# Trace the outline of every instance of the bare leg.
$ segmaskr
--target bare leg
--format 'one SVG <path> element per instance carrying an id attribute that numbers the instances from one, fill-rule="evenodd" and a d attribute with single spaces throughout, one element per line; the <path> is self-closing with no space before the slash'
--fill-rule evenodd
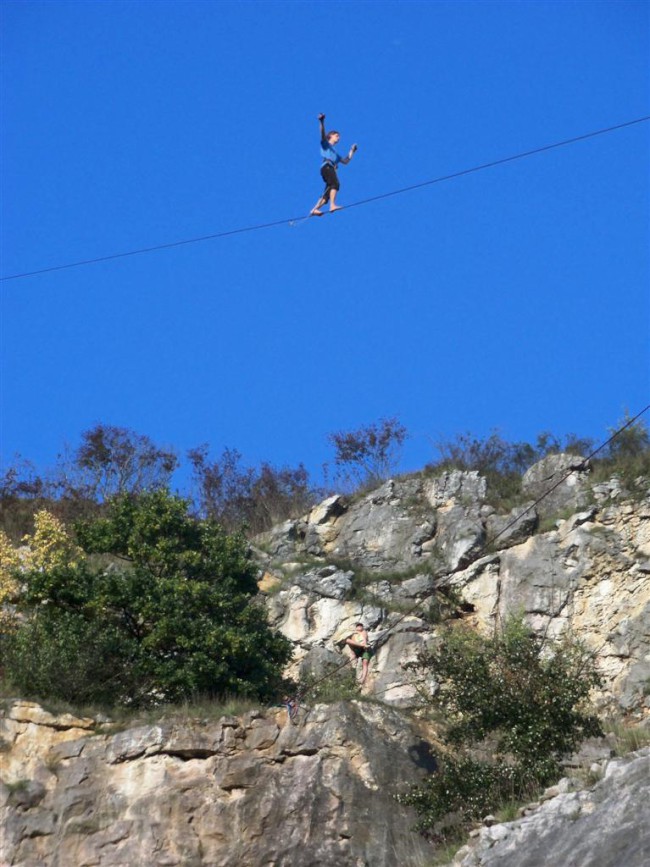
<path id="1" fill-rule="evenodd" d="M 316 204 L 312 210 L 311 209 L 310 215 L 314 215 L 319 216 L 323 215 L 323 212 L 319 210 L 327 201 L 324 197 L 321 196 Z"/>
<path id="2" fill-rule="evenodd" d="M 357 680 L 359 685 L 363 685 L 367 676 L 368 672 L 368 660 L 362 658 L 361 662 L 362 662 L 361 672 L 357 674 Z"/>
<path id="3" fill-rule="evenodd" d="M 335 189 L 331 189 L 329 194 L 330 206 L 329 210 L 332 212 L 336 210 L 342 209 L 342 207 L 335 204 L 336 195 L 338 191 Z"/>
<path id="4" fill-rule="evenodd" d="M 355 652 L 353 648 L 354 643 L 350 639 L 346 639 L 345 643 L 346 645 L 345 650 L 350 659 L 352 665 L 356 673 L 358 670 L 358 666 L 359 658 Z"/>

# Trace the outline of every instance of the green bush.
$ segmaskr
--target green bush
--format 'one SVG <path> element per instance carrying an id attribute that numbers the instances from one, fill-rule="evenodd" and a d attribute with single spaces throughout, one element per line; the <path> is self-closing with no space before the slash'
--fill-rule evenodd
<path id="1" fill-rule="evenodd" d="M 465 628 L 446 629 L 436 649 L 424 652 L 412 667 L 433 675 L 440 686 L 432 701 L 448 720 L 444 739 L 454 753 L 424 785 L 414 788 L 401 799 L 417 808 L 421 817 L 420 827 L 444 838 L 453 827 L 463 824 L 539 786 L 547 785 L 560 774 L 562 757 L 572 752 L 585 737 L 602 734 L 599 722 L 587 709 L 589 691 L 600 682 L 591 657 L 579 643 L 568 639 L 551 649 L 516 618 L 510 620 L 490 639 Z"/>
<path id="2" fill-rule="evenodd" d="M 450 755 L 444 758 L 438 771 L 430 776 L 421 786 L 414 787 L 408 795 L 399 797 L 400 801 L 414 807 L 420 816 L 417 828 L 433 839 L 439 841 L 446 840 L 461 832 L 469 825 L 493 811 L 496 804 L 506 803 L 526 797 L 530 790 L 530 780 L 520 765 L 504 763 L 498 764 L 481 761 L 464 754 L 457 758 Z"/>
<path id="3" fill-rule="evenodd" d="M 5 674 L 17 688 L 40 697 L 136 706 L 185 701 L 196 695 L 211 696 L 230 695 L 263 699 L 274 697 L 282 688 L 281 669 L 291 656 L 289 641 L 269 629 L 264 607 L 252 598 L 258 594 L 254 568 L 247 556 L 247 545 L 241 537 L 227 535 L 215 522 L 194 520 L 188 513 L 188 502 L 160 491 L 136 498 L 124 496 L 112 501 L 108 517 L 94 520 L 78 527 L 78 540 L 88 555 L 110 555 L 111 566 L 97 565 L 91 557 L 81 562 L 22 574 L 21 616 L 1 633 L 0 652 Z"/>
<path id="4" fill-rule="evenodd" d="M 132 695 L 137 691 L 138 681 L 135 667 L 124 664 L 126 658 L 136 659 L 137 645 L 113 626 L 75 612 L 49 606 L 37 616 L 29 617 L 13 635 L 4 635 L 2 650 L 3 664 L 12 685 L 25 695 L 43 698 L 66 698 L 77 706 L 92 703 L 109 706 L 115 702 L 115 697 Z"/>

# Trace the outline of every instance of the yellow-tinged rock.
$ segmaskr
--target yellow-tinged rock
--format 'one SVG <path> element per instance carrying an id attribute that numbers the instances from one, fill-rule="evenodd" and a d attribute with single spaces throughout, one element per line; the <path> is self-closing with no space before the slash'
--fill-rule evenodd
<path id="1" fill-rule="evenodd" d="M 258 589 L 262 592 L 267 593 L 279 587 L 282 583 L 281 579 L 266 570 L 258 583 Z"/>
<path id="2" fill-rule="evenodd" d="M 19 701 L 12 706 L 8 714 L 9 718 L 17 722 L 28 723 L 45 726 L 57 729 L 80 729 L 89 730 L 94 728 L 96 723 L 92 718 L 80 718 L 68 713 L 54 715 L 33 702 L 25 701 Z"/>

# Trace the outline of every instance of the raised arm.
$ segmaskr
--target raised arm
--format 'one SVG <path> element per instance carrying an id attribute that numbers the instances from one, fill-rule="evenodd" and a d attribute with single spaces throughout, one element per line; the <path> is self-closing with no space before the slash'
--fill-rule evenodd
<path id="1" fill-rule="evenodd" d="M 325 140 L 326 132 L 324 124 L 325 118 L 325 114 L 321 113 L 318 117 L 320 127 L 320 131 L 321 141 Z"/>

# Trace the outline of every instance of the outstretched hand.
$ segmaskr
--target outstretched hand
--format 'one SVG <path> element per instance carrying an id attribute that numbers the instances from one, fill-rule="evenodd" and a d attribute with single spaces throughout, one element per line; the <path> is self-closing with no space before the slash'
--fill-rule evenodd
<path id="1" fill-rule="evenodd" d="M 351 146 L 351 152 L 354 153 L 357 151 L 358 147 L 358 146 L 356 143 Z"/>
<path id="2" fill-rule="evenodd" d="M 323 121 L 325 120 L 325 114 L 322 113 L 318 115 L 318 120 L 322 122 Z"/>

